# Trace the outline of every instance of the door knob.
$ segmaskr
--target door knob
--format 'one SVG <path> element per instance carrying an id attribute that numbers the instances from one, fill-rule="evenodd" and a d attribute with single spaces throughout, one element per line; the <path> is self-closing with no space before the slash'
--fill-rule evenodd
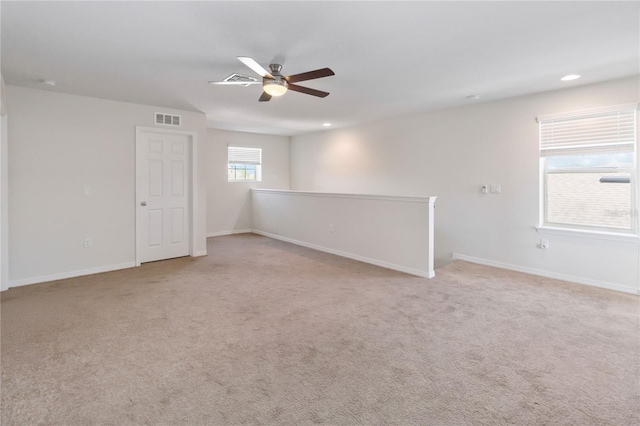
<path id="1" fill-rule="evenodd" d="M 146 206 L 148 204 L 144 201 L 140 203 L 142 207 L 143 206 Z"/>

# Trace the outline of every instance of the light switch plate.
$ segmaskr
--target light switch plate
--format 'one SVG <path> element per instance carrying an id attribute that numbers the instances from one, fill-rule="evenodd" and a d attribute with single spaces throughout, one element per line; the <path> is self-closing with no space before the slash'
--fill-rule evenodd
<path id="1" fill-rule="evenodd" d="M 501 185 L 499 184 L 491 184 L 490 187 L 490 192 L 494 194 L 500 194 L 501 192 Z"/>

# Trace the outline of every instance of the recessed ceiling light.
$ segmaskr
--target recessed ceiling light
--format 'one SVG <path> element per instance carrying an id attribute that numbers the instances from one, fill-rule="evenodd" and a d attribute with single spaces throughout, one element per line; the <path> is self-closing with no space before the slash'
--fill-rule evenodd
<path id="1" fill-rule="evenodd" d="M 580 75 L 574 74 L 570 74 L 572 75 L 567 75 L 561 78 L 562 81 L 569 81 L 574 80 L 580 78 Z"/>
<path id="2" fill-rule="evenodd" d="M 480 99 L 480 95 L 470 95 L 466 97 L 466 99 L 471 100 L 478 100 Z"/>
<path id="3" fill-rule="evenodd" d="M 328 122 L 326 122 L 322 124 L 324 125 L 322 126 L 326 127 L 330 127 L 332 124 Z"/>

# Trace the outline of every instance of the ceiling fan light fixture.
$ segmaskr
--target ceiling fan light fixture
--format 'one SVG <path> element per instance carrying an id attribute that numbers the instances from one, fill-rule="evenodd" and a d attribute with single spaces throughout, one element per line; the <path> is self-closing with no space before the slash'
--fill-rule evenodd
<path id="1" fill-rule="evenodd" d="M 265 80 L 263 83 L 263 88 L 264 92 L 271 96 L 282 96 L 287 92 L 288 88 L 288 83 L 283 78 L 278 80 Z"/>

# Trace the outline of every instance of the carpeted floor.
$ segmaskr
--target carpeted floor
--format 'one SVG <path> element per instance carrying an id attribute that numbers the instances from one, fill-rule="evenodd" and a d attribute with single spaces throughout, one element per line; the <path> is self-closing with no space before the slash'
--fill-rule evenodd
<path id="1" fill-rule="evenodd" d="M 1 318 L 2 424 L 95 425 L 159 424 L 164 425 L 310 424 L 355 425 L 640 425 L 640 297 L 541 278 L 458 261 L 436 271 L 436 279 L 426 280 L 254 235 L 248 234 L 209 239 L 208 258 L 184 258 L 148 264 L 138 268 L 12 289 L 2 293 Z"/>

